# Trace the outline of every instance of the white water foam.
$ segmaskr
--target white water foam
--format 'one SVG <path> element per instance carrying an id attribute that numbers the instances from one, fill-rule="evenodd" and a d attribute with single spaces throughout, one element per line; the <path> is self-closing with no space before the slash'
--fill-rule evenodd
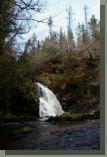
<path id="1" fill-rule="evenodd" d="M 53 92 L 45 86 L 40 83 L 36 83 L 38 86 L 39 103 L 39 116 L 44 119 L 44 118 L 49 117 L 61 116 L 64 112 L 62 109 L 62 108 L 59 101 L 58 100 Z"/>

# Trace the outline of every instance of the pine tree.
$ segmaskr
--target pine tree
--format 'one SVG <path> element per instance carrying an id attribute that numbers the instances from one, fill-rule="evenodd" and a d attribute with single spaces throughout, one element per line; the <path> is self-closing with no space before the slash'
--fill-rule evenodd
<path id="1" fill-rule="evenodd" d="M 100 40 L 100 23 L 98 23 L 98 22 L 94 15 L 92 15 L 92 16 L 88 24 L 89 24 L 90 32 L 92 38 L 92 42 L 95 42 L 96 40 Z"/>
<path id="2" fill-rule="evenodd" d="M 67 40 L 64 33 L 62 32 L 62 28 L 60 28 L 59 41 L 59 45 L 61 49 L 66 49 L 67 47 Z"/>
<path id="3" fill-rule="evenodd" d="M 90 33 L 91 39 L 91 47 L 94 51 L 93 50 L 94 56 L 95 56 L 99 57 L 100 55 L 100 21 L 99 23 L 93 14 L 92 16 L 88 24 L 89 24 Z"/>
<path id="4" fill-rule="evenodd" d="M 85 28 L 84 24 L 82 24 L 78 23 L 77 34 L 77 47 L 79 48 L 83 48 L 88 47 L 88 46 L 90 43 L 90 36 L 88 31 L 87 28 Z"/>

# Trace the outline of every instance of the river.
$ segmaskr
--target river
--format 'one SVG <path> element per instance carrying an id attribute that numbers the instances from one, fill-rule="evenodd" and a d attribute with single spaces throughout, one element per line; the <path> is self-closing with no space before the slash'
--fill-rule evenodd
<path id="1" fill-rule="evenodd" d="M 81 122 L 64 122 L 56 124 L 54 124 L 47 122 L 36 121 L 24 122 L 17 123 L 13 122 L 8 123 L 0 125 L 0 149 L 4 149 L 6 150 L 13 149 L 17 150 L 17 149 L 21 150 L 25 149 L 30 150 L 99 150 L 100 148 L 100 122 L 98 118 L 97 120 L 93 120 Z"/>

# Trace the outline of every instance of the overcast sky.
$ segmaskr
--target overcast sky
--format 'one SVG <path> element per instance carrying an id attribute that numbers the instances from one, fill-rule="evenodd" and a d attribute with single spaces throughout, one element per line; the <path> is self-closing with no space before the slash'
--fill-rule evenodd
<path id="1" fill-rule="evenodd" d="M 40 15 L 34 15 L 35 18 L 46 18 L 44 17 L 49 18 L 47 17 L 52 16 L 53 18 L 53 30 L 57 32 L 59 32 L 60 28 L 62 27 L 63 30 L 66 34 L 67 30 L 67 10 L 71 4 L 73 15 L 72 15 L 73 17 L 72 24 L 74 36 L 76 33 L 76 27 L 78 23 L 78 22 L 83 23 L 84 23 L 84 14 L 83 9 L 84 5 L 87 5 L 88 7 L 88 21 L 92 15 L 96 15 L 95 16 L 99 21 L 100 19 L 100 0 L 47 0 L 47 3 L 45 11 Z M 34 32 L 36 35 L 38 40 L 42 40 L 45 39 L 46 36 L 49 36 L 49 29 L 47 24 L 45 23 L 38 23 L 36 27 L 32 26 L 31 30 L 28 34 L 24 35 L 25 40 L 26 40 L 30 37 L 31 37 Z"/>

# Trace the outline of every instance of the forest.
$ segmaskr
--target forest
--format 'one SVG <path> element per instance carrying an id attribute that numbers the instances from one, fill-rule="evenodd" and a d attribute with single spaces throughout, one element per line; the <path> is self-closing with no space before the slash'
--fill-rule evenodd
<path id="1" fill-rule="evenodd" d="M 65 112 L 60 119 L 75 120 L 79 120 L 100 118 L 100 23 L 93 14 L 89 20 L 87 18 L 87 7 L 85 6 L 83 11 L 84 11 L 85 22 L 81 24 L 78 21 L 76 37 L 76 41 L 74 35 L 71 25 L 71 7 L 69 7 L 67 20 L 68 24 L 67 29 L 67 35 L 63 30 L 63 25 L 59 32 L 53 31 L 53 17 L 48 17 L 45 19 L 34 19 L 32 15 L 38 13 L 42 14 L 42 10 L 46 8 L 46 2 L 39 0 L 1 0 L 0 3 L 0 123 L 15 121 L 24 121 L 35 120 L 39 118 L 39 99 L 37 91 L 37 87 L 36 82 L 40 82 L 48 87 L 54 92 L 60 102 L 62 107 Z M 37 40 L 36 34 L 33 34 L 24 44 L 23 49 L 19 52 L 18 48 L 19 46 L 18 40 L 22 41 L 21 36 L 28 33 L 31 28 L 30 23 L 43 23 L 46 21 L 49 28 L 49 35 L 43 41 Z"/>

